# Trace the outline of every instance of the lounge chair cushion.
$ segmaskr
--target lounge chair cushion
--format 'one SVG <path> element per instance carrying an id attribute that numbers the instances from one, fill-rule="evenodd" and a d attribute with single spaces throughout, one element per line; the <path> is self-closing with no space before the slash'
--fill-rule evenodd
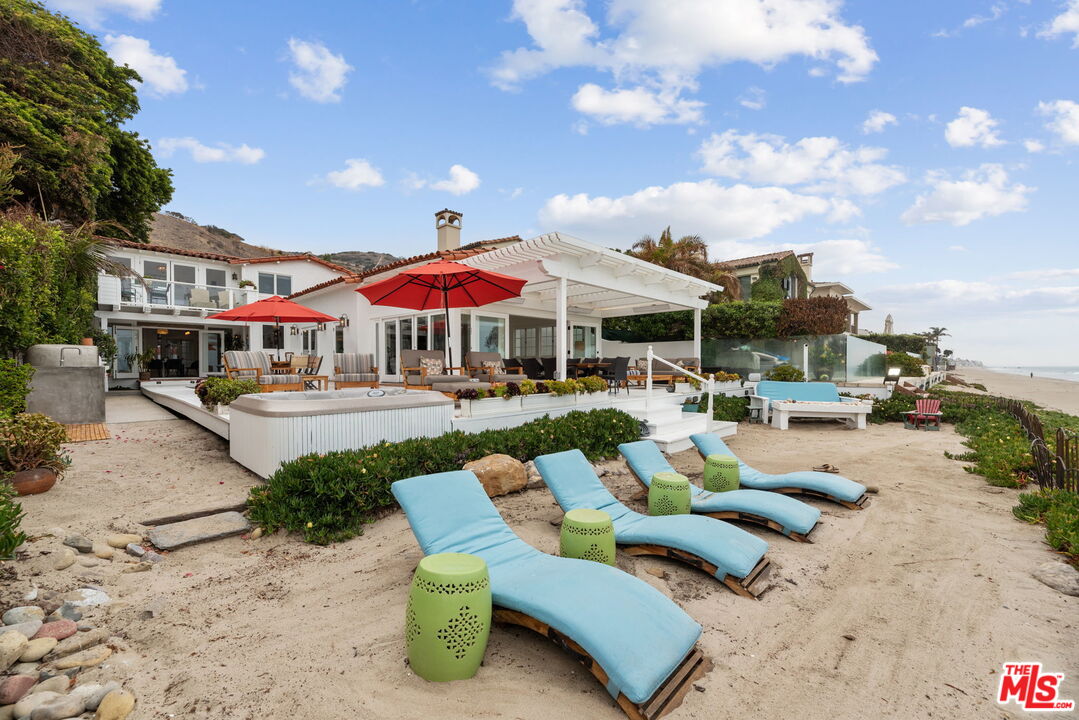
<path id="1" fill-rule="evenodd" d="M 842 402 L 854 399 L 840 397 L 835 383 L 821 382 L 791 382 L 769 381 L 759 382 L 753 394 L 774 401 L 782 401 L 787 400 L 825 402 Z"/>
<path id="2" fill-rule="evenodd" d="M 293 375 L 274 374 L 270 375 L 261 375 L 257 377 L 257 382 L 262 385 L 292 384 L 303 383 L 303 378 L 299 375 Z"/>
<path id="3" fill-rule="evenodd" d="M 255 368 L 259 370 L 258 373 L 247 370 L 235 374 L 242 377 L 261 375 L 270 375 L 270 369 L 269 358 L 264 352 L 258 351 L 226 351 L 225 356 L 225 360 L 230 368 Z"/>
<path id="4" fill-rule="evenodd" d="M 751 489 L 768 490 L 790 487 L 812 490 L 849 502 L 855 502 L 865 494 L 865 486 L 835 474 L 813 471 L 798 471 L 779 474 L 766 474 L 751 467 L 738 457 L 740 484 Z M 690 439 L 705 457 L 712 454 L 730 455 L 738 458 L 716 433 L 701 433 L 692 435 Z"/>
<path id="5" fill-rule="evenodd" d="M 374 382 L 378 380 L 378 376 L 372 373 L 340 373 L 335 375 L 334 380 L 341 382 Z"/>
<path id="6" fill-rule="evenodd" d="M 529 378 L 524 374 L 512 374 L 504 373 L 502 374 L 495 374 L 492 378 L 492 382 L 501 383 L 506 383 L 510 382 L 519 383 Z"/>
<path id="7" fill-rule="evenodd" d="M 478 555 L 487 562 L 494 605 L 528 614 L 577 642 L 602 666 L 611 678 L 607 690 L 614 697 L 620 692 L 637 704 L 649 699 L 692 649 L 701 632 L 700 626 L 664 595 L 646 583 L 612 567 L 588 561 L 556 557 L 542 553 L 521 540 L 506 524 L 471 471 L 454 471 L 396 481 L 391 488 L 404 511 L 424 553 L 460 552 Z"/>
<path id="8" fill-rule="evenodd" d="M 579 449 L 536 457 L 534 463 L 564 512 L 578 508 L 599 509 L 611 514 L 617 543 L 622 544 L 652 544 L 680 549 L 694 554 L 717 566 L 717 576 L 720 580 L 725 574 L 744 579 L 764 556 L 768 547 L 766 542 L 735 526 L 703 516 L 683 515 L 649 517 L 633 511 L 621 503 L 606 489 Z"/>
<path id="9" fill-rule="evenodd" d="M 692 503 L 691 511 L 697 513 L 708 513 L 732 511 L 749 513 L 770 519 L 780 524 L 785 530 L 803 534 L 809 533 L 820 519 L 820 510 L 793 498 L 781 494 L 751 489 L 739 489 L 719 493 L 707 491 L 691 483 Z M 643 440 L 618 445 L 619 449 L 632 471 L 646 487 L 652 478 L 657 472 L 676 472 L 653 441 Z"/>
<path id="10" fill-rule="evenodd" d="M 340 369 L 340 373 L 349 374 L 354 374 L 359 373 L 363 374 L 372 373 L 374 368 L 374 359 L 372 354 L 354 353 L 334 353 L 334 366 Z"/>

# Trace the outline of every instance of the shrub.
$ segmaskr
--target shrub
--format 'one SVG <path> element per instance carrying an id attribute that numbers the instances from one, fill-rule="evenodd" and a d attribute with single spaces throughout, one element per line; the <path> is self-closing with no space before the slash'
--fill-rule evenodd
<path id="1" fill-rule="evenodd" d="M 111 333 L 106 332 L 99 330 L 94 330 L 90 335 L 98 349 L 99 356 L 101 357 L 107 367 L 111 367 L 118 353 L 118 347 L 114 337 Z"/>
<path id="2" fill-rule="evenodd" d="M 803 371 L 789 364 L 782 364 L 776 366 L 767 372 L 765 376 L 768 380 L 791 382 L 802 382 L 806 379 Z"/>
<path id="3" fill-rule="evenodd" d="M 520 383 L 520 393 L 522 396 L 527 395 L 532 395 L 537 393 L 537 383 L 529 378 Z"/>
<path id="4" fill-rule="evenodd" d="M 924 336 L 909 334 L 887 334 L 871 333 L 861 333 L 857 336 L 862 339 L 884 345 L 889 352 L 910 352 L 918 354 L 923 353 L 926 343 Z"/>
<path id="5" fill-rule="evenodd" d="M 0 473 L 0 560 L 10 559 L 14 556 L 15 550 L 27 540 L 26 534 L 20 531 L 20 524 L 24 515 L 20 504 L 14 501 L 15 491 L 11 484 Z"/>
<path id="6" fill-rule="evenodd" d="M 384 443 L 356 450 L 307 455 L 282 465 L 262 487 L 252 489 L 249 501 L 251 520 L 270 532 L 279 528 L 302 532 L 306 541 L 321 544 L 344 540 L 361 533 L 363 524 L 372 520 L 379 512 L 396 505 L 389 488 L 393 481 L 419 475 L 457 470 L 467 462 L 495 453 L 505 453 L 523 462 L 544 454 L 578 448 L 590 459 L 617 456 L 617 445 L 640 438 L 639 421 L 627 414 L 610 408 L 585 412 L 575 411 L 556 418 L 544 417 L 513 428 L 469 434 L 457 431 L 434 438 L 415 438 L 396 443 Z"/>
<path id="7" fill-rule="evenodd" d="M 832 335 L 842 333 L 848 329 L 849 310 L 845 300 L 839 297 L 817 297 L 804 299 L 788 299 L 783 301 L 782 310 L 777 326 L 777 337 L 783 337 L 809 335 Z"/>
<path id="8" fill-rule="evenodd" d="M 255 379 L 232 379 L 220 377 L 211 377 L 199 381 L 196 385 L 195 391 L 204 406 L 211 407 L 218 405 L 228 405 L 243 394 L 255 394 L 260 392 L 260 387 Z"/>
<path id="9" fill-rule="evenodd" d="M 572 395 L 579 392 L 578 381 L 574 379 L 568 379 L 566 380 L 550 380 L 545 383 L 549 392 L 556 396 Z"/>
<path id="10" fill-rule="evenodd" d="M 580 392 L 591 393 L 606 391 L 608 389 L 606 380 L 597 376 L 587 376 L 577 380 Z"/>
<path id="11" fill-rule="evenodd" d="M 1032 523 L 1046 523 L 1046 540 L 1053 548 L 1068 555 L 1073 562 L 1079 561 L 1079 494 L 1064 490 L 1039 490 L 1031 493 L 1021 493 L 1018 498 L 1019 504 L 1013 508 L 1013 514 L 1021 520 Z"/>
<path id="12" fill-rule="evenodd" d="M 712 403 L 714 407 L 711 415 L 715 421 L 739 422 L 748 416 L 749 398 L 745 397 L 731 397 L 717 393 L 713 398 Z M 706 393 L 701 399 L 698 412 L 706 414 L 709 410 L 709 397 Z"/>
<path id="13" fill-rule="evenodd" d="M 901 368 L 901 377 L 924 377 L 921 359 L 912 357 L 904 352 L 893 352 L 888 354 L 885 360 L 885 368 L 887 369 L 896 367 Z"/>
<path id="14" fill-rule="evenodd" d="M 26 406 L 26 398 L 30 390 L 29 383 L 33 375 L 34 369 L 30 364 L 21 364 L 13 359 L 0 358 L 0 418 L 7 417 L 24 411 Z"/>
<path id="15" fill-rule="evenodd" d="M 964 443 L 971 451 L 957 455 L 945 453 L 946 457 L 972 463 L 965 470 L 984 476 L 991 485 L 1006 487 L 1020 487 L 1035 467 L 1026 436 L 1019 422 L 1003 410 L 994 408 L 968 408 L 963 418 L 956 423 L 956 431 L 968 438 Z"/>
<path id="16" fill-rule="evenodd" d="M 876 424 L 882 424 L 888 422 L 904 422 L 905 414 L 914 410 L 916 397 L 895 392 L 889 398 L 882 400 L 878 399 L 874 400 L 872 412 L 868 417 L 869 422 Z"/>
<path id="17" fill-rule="evenodd" d="M 62 448 L 62 444 L 67 441 L 66 431 L 63 426 L 42 414 L 31 414 L 21 413 L 5 419 L 0 419 L 0 473 L 9 472 L 16 472 L 38 468 L 51 468 L 60 477 L 70 462 Z"/>

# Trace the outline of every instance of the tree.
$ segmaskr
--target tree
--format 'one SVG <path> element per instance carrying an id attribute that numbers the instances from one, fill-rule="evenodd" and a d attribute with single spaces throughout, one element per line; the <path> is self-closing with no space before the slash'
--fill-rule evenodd
<path id="1" fill-rule="evenodd" d="M 152 213 L 172 197 L 171 171 L 157 167 L 146 141 L 120 127 L 140 109 L 133 82 L 141 80 L 135 70 L 115 65 L 93 36 L 77 28 L 64 16 L 52 13 L 33 0 L 0 0 L 0 143 L 10 145 L 19 155 L 13 185 L 19 201 L 35 208 L 48 220 L 58 219 L 77 226 L 90 221 L 114 222 L 111 230 L 100 227 L 111 235 L 146 240 Z M 9 198 L 3 207 L 9 207 L 13 200 Z"/>
<path id="2" fill-rule="evenodd" d="M 674 240 L 669 225 L 661 234 L 658 241 L 647 234 L 633 244 L 629 254 L 635 257 L 672 270 L 723 286 L 725 291 L 715 294 L 719 297 L 709 298 L 714 302 L 725 300 L 736 300 L 740 298 L 740 284 L 729 266 L 723 263 L 708 261 L 707 245 L 700 236 L 690 235 Z"/>
<path id="3" fill-rule="evenodd" d="M 946 332 L 947 328 L 934 326 L 927 331 L 919 334 L 923 337 L 930 343 L 939 344 L 940 339 L 945 336 L 949 336 L 949 333 Z"/>

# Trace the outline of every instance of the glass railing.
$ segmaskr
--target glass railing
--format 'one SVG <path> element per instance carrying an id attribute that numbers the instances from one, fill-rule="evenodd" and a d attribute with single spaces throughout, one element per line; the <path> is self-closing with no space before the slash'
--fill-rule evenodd
<path id="1" fill-rule="evenodd" d="M 766 373 L 777 365 L 789 364 L 805 372 L 810 380 L 837 382 L 855 382 L 881 379 L 884 375 L 884 360 L 886 347 L 848 334 L 787 338 L 757 339 L 734 338 L 706 339 L 702 342 L 703 367 L 735 372 L 746 378 L 750 373 Z"/>
<path id="2" fill-rule="evenodd" d="M 214 311 L 230 309 L 257 300 L 259 296 L 256 290 L 249 288 L 231 288 L 149 279 L 142 282 L 132 278 L 120 278 L 103 275 L 99 276 L 98 299 L 102 304 L 125 304 L 174 308 L 190 308 Z"/>

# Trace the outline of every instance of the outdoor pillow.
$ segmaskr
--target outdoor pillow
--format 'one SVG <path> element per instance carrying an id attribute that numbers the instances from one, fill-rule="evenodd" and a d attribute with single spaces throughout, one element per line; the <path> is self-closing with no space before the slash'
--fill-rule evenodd
<path id="1" fill-rule="evenodd" d="M 426 369 L 427 376 L 436 375 L 442 375 L 444 366 L 442 359 L 436 358 L 422 357 L 420 360 L 420 367 Z"/>

